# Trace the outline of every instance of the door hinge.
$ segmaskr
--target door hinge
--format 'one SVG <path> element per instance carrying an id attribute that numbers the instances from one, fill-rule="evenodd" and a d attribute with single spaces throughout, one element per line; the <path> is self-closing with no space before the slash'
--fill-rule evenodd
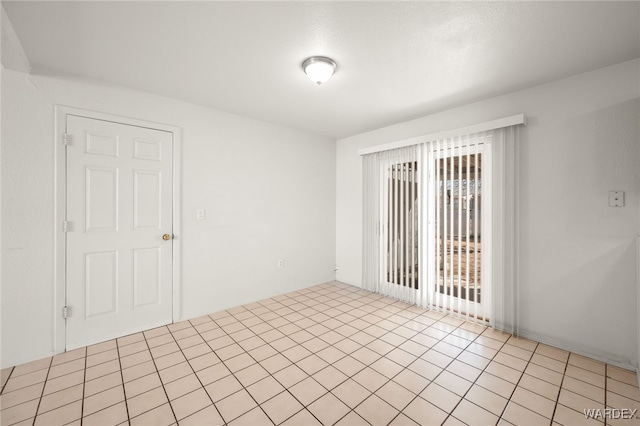
<path id="1" fill-rule="evenodd" d="M 66 319 L 70 317 L 71 315 L 71 307 L 65 306 L 63 308 L 63 318 Z"/>
<path id="2" fill-rule="evenodd" d="M 63 232 L 67 233 L 68 232 L 72 232 L 73 230 L 73 222 L 64 220 L 66 221 L 63 221 Z"/>
<path id="3" fill-rule="evenodd" d="M 63 142 L 64 146 L 71 146 L 72 144 L 72 135 L 67 133 L 65 133 L 63 137 Z"/>

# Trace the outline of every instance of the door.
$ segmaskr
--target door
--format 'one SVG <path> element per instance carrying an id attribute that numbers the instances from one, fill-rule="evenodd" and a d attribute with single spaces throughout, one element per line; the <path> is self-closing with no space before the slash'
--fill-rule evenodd
<path id="1" fill-rule="evenodd" d="M 490 203 L 490 162 L 484 157 L 489 148 L 482 144 L 475 144 L 451 149 L 434 150 L 431 175 L 430 220 L 430 232 L 435 240 L 430 243 L 432 254 L 429 259 L 434 276 L 432 284 L 435 288 L 435 303 L 440 309 L 484 321 L 488 313 L 484 308 L 486 300 L 490 295 L 488 290 L 489 282 L 484 279 L 483 266 L 486 262 L 482 247 L 487 247 L 487 238 L 483 238 L 486 225 L 482 219 L 483 207 Z"/>
<path id="2" fill-rule="evenodd" d="M 419 269 L 421 256 L 420 243 L 420 176 L 422 165 L 420 161 L 421 152 L 413 147 L 380 158 L 380 197 L 379 216 L 380 284 L 380 288 L 382 293 L 409 303 L 415 303 L 417 294 L 420 289 L 420 273 Z"/>
<path id="3" fill-rule="evenodd" d="M 418 162 L 414 160 L 400 162 L 393 162 L 385 167 L 384 176 L 384 214 L 383 243 L 386 253 L 386 258 L 383 265 L 383 281 L 390 285 L 398 285 L 418 290 L 418 278 L 419 258 L 418 207 L 419 203 L 418 194 Z"/>
<path id="4" fill-rule="evenodd" d="M 66 324 L 66 348 L 71 349 L 125 335 L 172 322 L 172 286 L 173 134 L 169 132 L 67 114 L 66 123 L 67 144 L 66 151 L 66 304 L 69 308 Z"/>

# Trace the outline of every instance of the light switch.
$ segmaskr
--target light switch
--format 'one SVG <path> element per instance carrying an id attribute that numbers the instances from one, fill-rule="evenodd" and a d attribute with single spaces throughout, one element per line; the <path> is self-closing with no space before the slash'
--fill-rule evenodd
<path id="1" fill-rule="evenodd" d="M 612 207 L 624 207 L 624 191 L 610 191 L 609 194 L 609 206 Z"/>
<path id="2" fill-rule="evenodd" d="M 196 216 L 197 220 L 204 220 L 206 217 L 206 213 L 204 209 L 197 209 L 196 212 Z"/>

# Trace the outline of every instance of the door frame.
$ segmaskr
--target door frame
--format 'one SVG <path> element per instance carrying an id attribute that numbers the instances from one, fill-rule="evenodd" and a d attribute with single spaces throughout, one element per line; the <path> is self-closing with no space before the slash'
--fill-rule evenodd
<path id="1" fill-rule="evenodd" d="M 63 224 L 66 214 L 67 199 L 66 194 L 66 160 L 64 138 L 67 116 L 70 115 L 165 131 L 173 134 L 173 165 L 172 188 L 173 202 L 172 207 L 173 221 L 172 228 L 173 236 L 172 283 L 172 321 L 174 322 L 180 318 L 182 313 L 181 251 L 181 172 L 182 133 L 180 127 L 111 114 L 61 105 L 54 105 L 54 221 L 53 225 L 54 243 L 54 270 L 52 310 L 52 351 L 56 354 L 66 351 L 66 323 L 63 317 L 63 308 L 66 302 L 66 242 Z"/>

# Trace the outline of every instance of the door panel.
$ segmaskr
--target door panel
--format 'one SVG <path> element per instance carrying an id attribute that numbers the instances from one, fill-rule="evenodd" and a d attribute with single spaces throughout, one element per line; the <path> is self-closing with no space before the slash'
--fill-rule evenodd
<path id="1" fill-rule="evenodd" d="M 68 115 L 66 133 L 71 136 L 72 144 L 66 148 L 67 168 L 67 209 L 66 218 L 70 225 L 66 234 L 67 262 L 66 297 L 71 314 L 67 320 L 67 350 L 128 334 L 159 325 L 170 323 L 172 319 L 172 272 L 173 240 L 163 241 L 163 234 L 172 235 L 172 161 L 172 134 L 168 132 L 83 117 Z"/>
<path id="2" fill-rule="evenodd" d="M 134 172 L 134 228 L 138 229 L 143 228 L 161 229 L 161 211 L 162 189 L 161 181 L 162 177 L 162 173 L 136 170 Z"/>
<path id="3" fill-rule="evenodd" d="M 86 253 L 85 256 L 85 297 L 86 315 L 87 318 L 108 314 L 116 314 L 117 308 L 118 272 L 118 267 L 117 263 L 118 255 L 118 251 L 110 251 L 98 253 Z"/>
<path id="4" fill-rule="evenodd" d="M 485 161 L 484 153 L 487 148 L 483 143 L 460 147 L 434 150 L 434 156 L 432 164 L 430 209 L 431 227 L 434 238 L 433 245 L 433 256 L 429 258 L 434 275 L 432 285 L 435 292 L 435 305 L 444 311 L 482 320 L 487 314 L 484 310 L 484 303 L 491 294 L 486 289 L 487 285 L 482 279 L 483 264 L 481 215 L 485 201 L 490 202 L 490 193 L 483 191 L 483 185 L 489 164 Z"/>
<path id="5" fill-rule="evenodd" d="M 94 167 L 86 167 L 85 170 L 85 228 L 86 232 L 117 231 L 119 214 L 118 213 L 118 168 Z"/>
<path id="6" fill-rule="evenodd" d="M 383 208 L 385 221 L 383 234 L 386 240 L 383 244 L 386 248 L 386 261 L 384 265 L 384 277 L 387 283 L 415 289 L 419 288 L 418 269 L 420 256 L 418 238 L 418 222 L 419 218 L 418 209 L 419 202 L 417 189 L 418 185 L 418 164 L 416 160 L 389 164 L 383 172 L 385 177 L 384 196 L 386 200 Z"/>
<path id="7" fill-rule="evenodd" d="M 162 269 L 162 253 L 160 248 L 152 248 L 134 249 L 134 261 L 133 265 L 134 271 L 134 309 L 149 305 L 161 303 L 161 288 L 160 288 Z"/>

